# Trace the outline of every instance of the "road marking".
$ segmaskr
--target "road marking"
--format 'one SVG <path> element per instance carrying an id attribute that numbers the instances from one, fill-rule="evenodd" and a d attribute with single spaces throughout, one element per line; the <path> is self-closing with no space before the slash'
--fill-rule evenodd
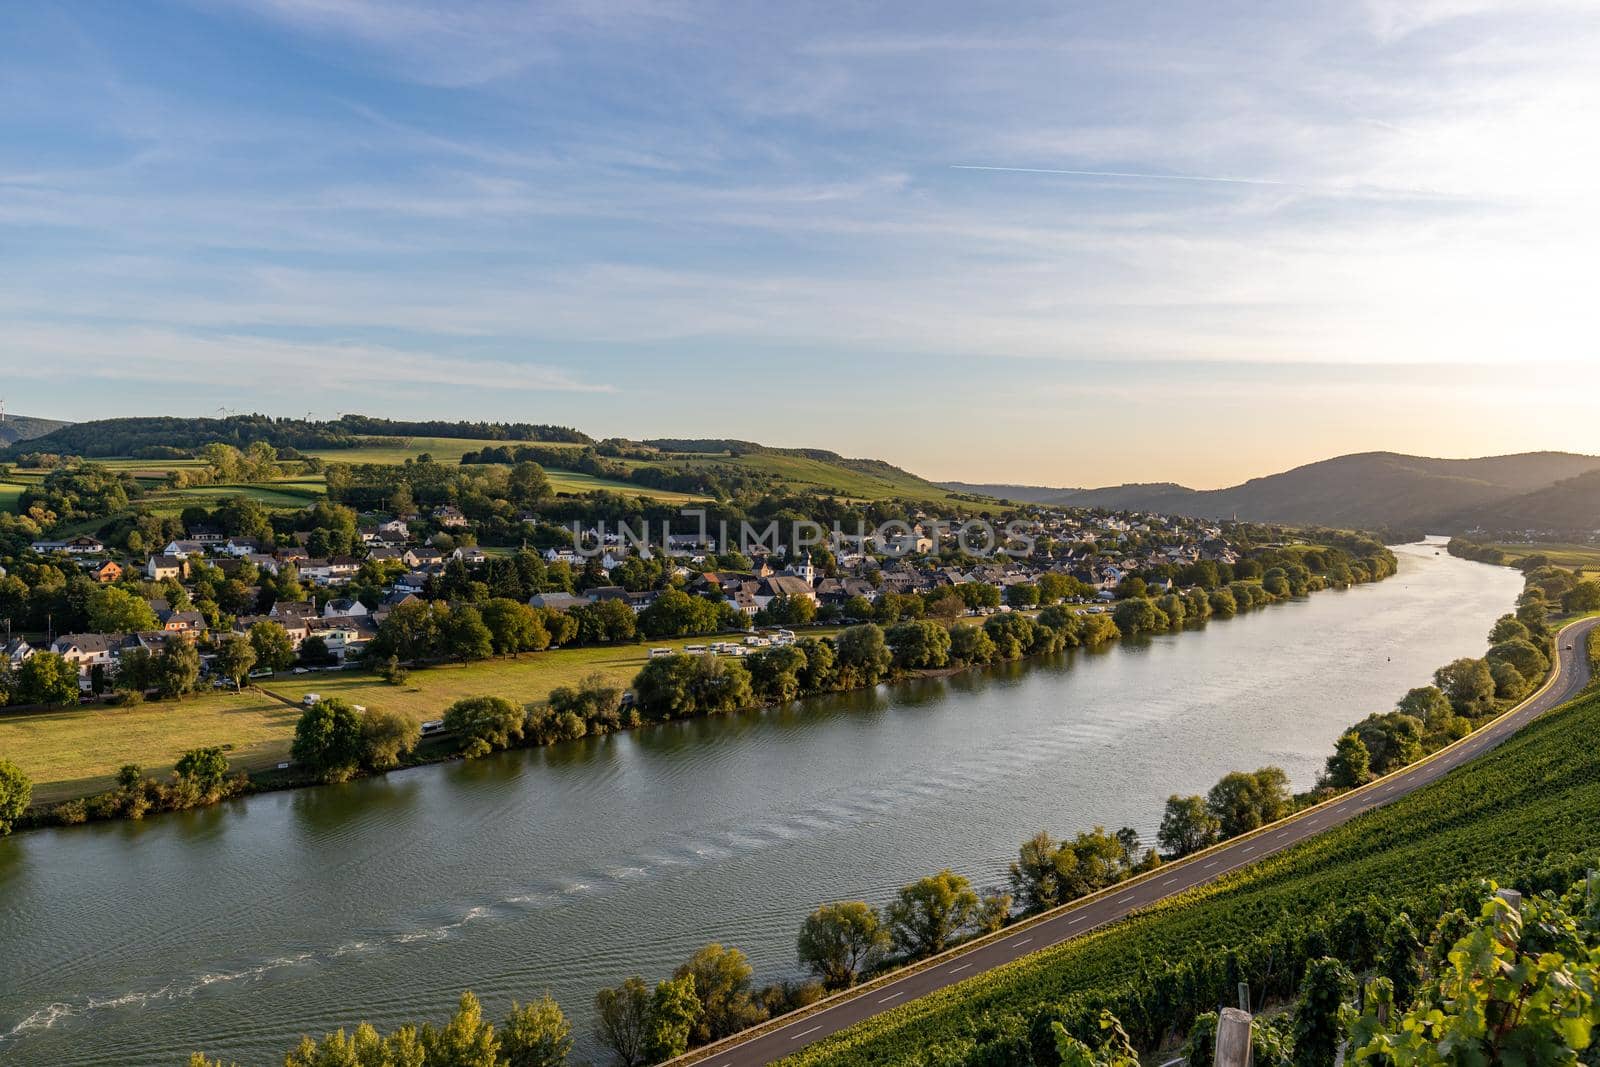
<path id="1" fill-rule="evenodd" d="M 1253 851 L 1255 847 L 1254 845 L 1250 845 L 1242 849 L 1242 853 L 1247 854 Z"/>
<path id="2" fill-rule="evenodd" d="M 790 1039 L 791 1041 L 798 1040 L 822 1028 L 820 1024 L 794 1035 Z"/>
<path id="3" fill-rule="evenodd" d="M 1170 886 L 1176 883 L 1177 879 L 1173 878 L 1165 881 L 1160 885 L 1164 888 Z"/>
<path id="4" fill-rule="evenodd" d="M 1134 899 L 1134 894 L 1129 894 L 1123 898 L 1118 901 L 1118 904 L 1126 903 Z"/>
<path id="5" fill-rule="evenodd" d="M 969 962 L 951 968 L 950 973 L 955 973 L 969 968 L 973 965 Z"/>
<path id="6" fill-rule="evenodd" d="M 1084 916 L 1082 915 L 1072 916 L 1068 921 L 1068 924 L 1076 923 L 1083 920 Z"/>
<path id="7" fill-rule="evenodd" d="M 1030 937 L 1012 941 L 1010 944 L 1014 947 L 1018 947 L 1025 944 L 1030 943 L 1033 939 Z"/>
<path id="8" fill-rule="evenodd" d="M 878 1003 L 885 1003 L 904 995 L 904 991 L 899 991 L 879 1000 Z"/>
<path id="9" fill-rule="evenodd" d="M 1205 864 L 1202 869 L 1209 869 L 1216 866 L 1218 861 L 1213 860 Z"/>

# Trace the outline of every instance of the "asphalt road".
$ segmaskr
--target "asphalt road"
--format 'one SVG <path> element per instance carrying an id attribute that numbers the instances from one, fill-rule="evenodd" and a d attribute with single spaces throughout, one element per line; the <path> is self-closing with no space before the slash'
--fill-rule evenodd
<path id="1" fill-rule="evenodd" d="M 1506 740 L 1538 716 L 1576 696 L 1588 683 L 1587 635 L 1600 621 L 1592 618 L 1574 625 L 1558 638 L 1558 673 L 1549 685 L 1516 709 L 1449 749 L 1327 805 L 1308 810 L 1254 834 L 1190 858 L 1165 865 L 1145 879 L 1062 908 L 1007 935 L 945 955 L 933 966 L 835 1000 L 828 1006 L 767 1031 L 690 1053 L 696 1062 L 714 1067 L 753 1067 L 770 1063 L 872 1016 L 1037 951 L 1057 945 L 1275 853 L 1423 787 Z"/>

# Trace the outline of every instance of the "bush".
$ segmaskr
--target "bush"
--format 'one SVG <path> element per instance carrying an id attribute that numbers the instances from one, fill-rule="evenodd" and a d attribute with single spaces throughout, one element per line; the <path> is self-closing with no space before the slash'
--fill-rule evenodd
<path id="1" fill-rule="evenodd" d="M 501 697 L 483 696 L 457 701 L 446 710 L 444 717 L 445 729 L 457 734 L 467 755 L 479 756 L 495 750 L 504 749 L 523 739 L 526 716 L 522 708 Z"/>

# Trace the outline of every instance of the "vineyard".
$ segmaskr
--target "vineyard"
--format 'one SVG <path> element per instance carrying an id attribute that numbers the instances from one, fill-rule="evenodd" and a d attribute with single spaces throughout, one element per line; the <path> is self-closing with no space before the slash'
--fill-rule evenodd
<path id="1" fill-rule="evenodd" d="M 1190 1000 L 1220 962 L 1231 975 L 1269 993 L 1291 973 L 1290 946 L 1305 942 L 1305 930 L 1341 925 L 1367 901 L 1412 902 L 1429 897 L 1438 886 L 1483 876 L 1528 885 L 1547 867 L 1582 870 L 1573 856 L 1600 848 L 1593 815 L 1600 810 L 1600 757 L 1592 742 L 1600 733 L 1600 694 L 1563 706 L 1477 762 L 1414 794 L 1206 888 L 1183 895 L 1099 933 L 1032 956 L 875 1018 L 781 1062 L 787 1065 L 961 1064 L 972 1051 L 1006 1033 L 1024 1032 L 1039 1012 L 1069 1001 L 1118 1003 L 1126 1009 L 1154 996 L 1172 998 L 1173 988 L 1187 982 Z M 1178 1019 L 1146 1023 L 1152 1033 Z"/>

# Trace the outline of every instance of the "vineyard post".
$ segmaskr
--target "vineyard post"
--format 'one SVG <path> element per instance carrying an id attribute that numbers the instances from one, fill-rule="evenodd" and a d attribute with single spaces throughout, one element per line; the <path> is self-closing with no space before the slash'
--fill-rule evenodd
<path id="1" fill-rule="evenodd" d="M 1512 912 L 1520 914 L 1522 902 L 1522 893 L 1513 889 L 1503 888 L 1496 891 L 1495 896 L 1506 903 Z M 1501 912 L 1496 915 L 1495 923 L 1497 931 L 1505 933 L 1506 919 L 1505 913 Z"/>
<path id="2" fill-rule="evenodd" d="M 1237 986 L 1238 1008 L 1247 1013 L 1251 1011 L 1249 983 L 1241 981 Z"/>
<path id="3" fill-rule="evenodd" d="M 1223 1008 L 1218 1019 L 1214 1060 L 1214 1067 L 1250 1067 L 1252 1053 L 1251 1040 L 1252 1017 L 1249 1012 L 1234 1008 Z"/>

